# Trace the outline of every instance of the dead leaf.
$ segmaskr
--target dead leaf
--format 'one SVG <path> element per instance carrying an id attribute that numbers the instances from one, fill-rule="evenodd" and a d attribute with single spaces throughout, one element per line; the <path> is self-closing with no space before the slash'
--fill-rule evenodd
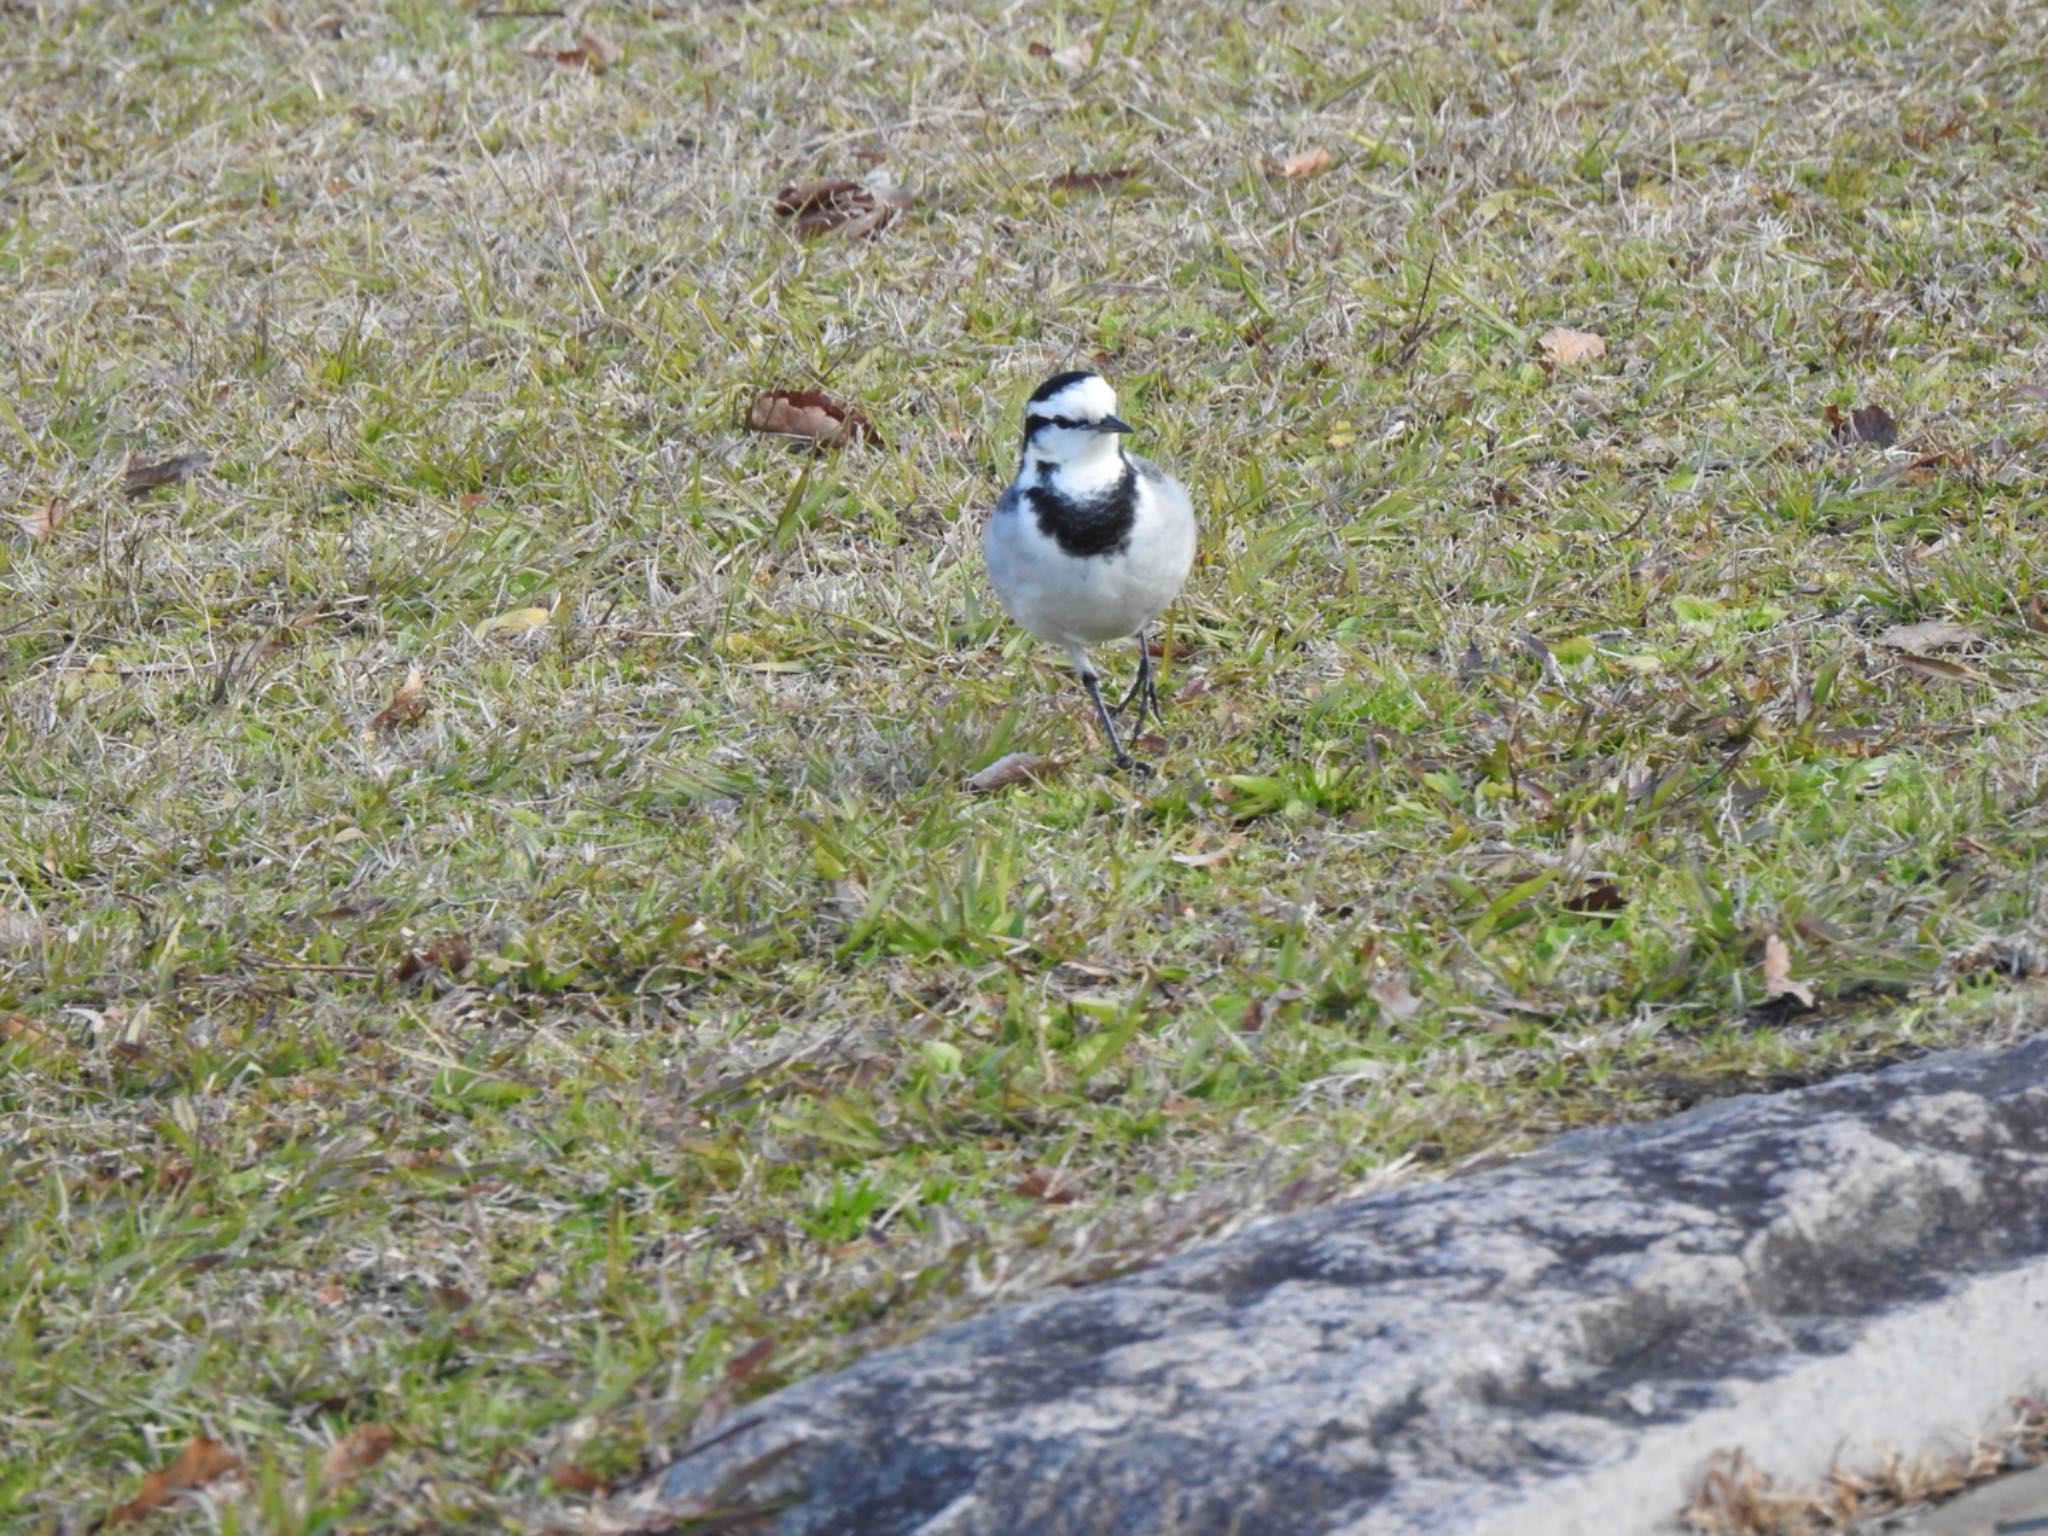
<path id="1" fill-rule="evenodd" d="M 15 1045 L 25 1050 L 41 1050 L 55 1045 L 55 1037 L 29 1020 L 26 1015 L 16 1013 L 0 1017 L 0 1047 Z"/>
<path id="2" fill-rule="evenodd" d="M 1034 781 L 1045 776 L 1059 766 L 1055 759 L 1029 753 L 1019 752 L 1005 755 L 975 773 L 968 775 L 964 781 L 965 787 L 978 793 L 991 793 Z"/>
<path id="3" fill-rule="evenodd" d="M 195 450 L 154 464 L 140 465 L 132 454 L 124 468 L 123 491 L 130 498 L 137 498 L 154 489 L 180 483 L 206 467 L 211 461 L 210 453 Z"/>
<path id="4" fill-rule="evenodd" d="M 1967 648 L 1985 643 L 1984 637 L 1971 629 L 1943 621 L 1929 621 L 1908 625 L 1892 626 L 1878 636 L 1878 643 L 1889 648 L 1921 655 L 1947 650 Z"/>
<path id="5" fill-rule="evenodd" d="M 1627 899 L 1619 887 L 1611 881 L 1588 882 L 1581 892 L 1561 903 L 1564 910 L 1578 914 L 1599 915 L 1612 922 L 1612 915 L 1626 909 Z"/>
<path id="6" fill-rule="evenodd" d="M 1191 868 L 1206 868 L 1220 864 L 1229 858 L 1247 840 L 1244 832 L 1233 832 L 1218 847 L 1204 851 L 1191 851 L 1169 855 L 1171 861 Z"/>
<path id="7" fill-rule="evenodd" d="M 557 50 L 541 49 L 528 50 L 528 56 L 552 62 L 563 67 L 581 70 L 593 75 L 603 75 L 619 60 L 619 53 L 615 47 L 597 35 L 586 31 L 579 35 L 574 46 Z"/>
<path id="8" fill-rule="evenodd" d="M 1279 179 L 1300 179 L 1327 171 L 1334 163 L 1330 150 L 1321 146 L 1316 146 L 1283 159 L 1268 155 L 1261 158 L 1262 167 L 1268 176 Z"/>
<path id="9" fill-rule="evenodd" d="M 437 1307 L 448 1312 L 460 1312 L 470 1307 L 474 1301 L 472 1293 L 459 1284 L 450 1283 L 431 1287 L 428 1291 L 428 1299 Z"/>
<path id="10" fill-rule="evenodd" d="M 295 616 L 273 630 L 264 642 L 262 650 L 265 656 L 278 654 L 300 640 L 321 622 L 325 616 L 317 610 L 309 610 Z"/>
<path id="11" fill-rule="evenodd" d="M 834 232 L 850 239 L 866 238 L 886 228 L 899 213 L 913 206 L 910 192 L 889 181 L 820 180 L 786 186 L 775 195 L 774 210 L 780 216 L 793 218 L 796 233 L 808 238 Z"/>
<path id="12" fill-rule="evenodd" d="M 551 1468 L 547 1475 L 550 1483 L 560 1492 L 576 1495 L 604 1493 L 610 1490 L 611 1482 L 601 1474 L 575 1463 L 562 1463 Z"/>
<path id="13" fill-rule="evenodd" d="M 172 1463 L 147 1474 L 136 1497 L 112 1510 L 104 1521 L 107 1527 L 138 1522 L 168 1505 L 179 1493 L 200 1490 L 240 1470 L 240 1458 L 223 1444 L 201 1436 L 192 1438 Z"/>
<path id="14" fill-rule="evenodd" d="M 759 1372 L 776 1350 L 776 1340 L 764 1337 L 728 1362 L 725 1367 L 725 1379 L 735 1385 L 742 1384 Z"/>
<path id="15" fill-rule="evenodd" d="M 1604 358 L 1607 349 L 1605 339 L 1596 333 L 1555 325 L 1538 338 L 1539 348 L 1555 367 L 1569 367 Z"/>
<path id="16" fill-rule="evenodd" d="M 53 496 L 39 510 L 17 517 L 17 522 L 31 542 L 39 545 L 48 543 L 70 518 L 71 510 Z"/>
<path id="17" fill-rule="evenodd" d="M 423 671 L 414 663 L 387 706 L 370 720 L 364 729 L 365 740 L 372 743 L 380 736 L 402 728 L 418 724 L 425 716 L 427 709 Z"/>
<path id="18" fill-rule="evenodd" d="M 833 448 L 858 440 L 881 444 L 869 418 L 860 408 L 833 399 L 820 391 L 773 389 L 760 393 L 749 408 L 746 425 L 753 431 L 807 439 Z"/>
<path id="19" fill-rule="evenodd" d="M 1766 1002 L 1786 1001 L 1798 1004 L 1800 1011 L 1812 1011 L 1818 1006 L 1809 987 L 1792 979 L 1789 949 L 1779 935 L 1773 933 L 1766 936 L 1763 964 L 1763 982 Z"/>
<path id="20" fill-rule="evenodd" d="M 1081 1192 L 1079 1184 L 1065 1171 L 1036 1166 L 1013 1186 L 1013 1193 L 1045 1204 L 1060 1205 L 1071 1203 Z"/>
<path id="21" fill-rule="evenodd" d="M 2027 382 L 2014 387 L 2011 393 L 2014 399 L 2021 402 L 2048 406 L 2048 383 Z"/>
<path id="22" fill-rule="evenodd" d="M 1901 657 L 1897 664 L 1899 669 L 1939 681 L 1971 682 L 1979 681 L 1981 673 L 1962 663 L 1932 656 L 1908 654 Z"/>
<path id="23" fill-rule="evenodd" d="M 1869 443 L 1879 447 L 1889 447 L 1896 443 L 1900 432 L 1895 418 L 1881 406 L 1871 405 L 1853 408 L 1846 416 L 1832 403 L 1824 411 L 1835 441 L 1846 443 L 1855 442 Z"/>
<path id="24" fill-rule="evenodd" d="M 1375 1002 L 1385 1017 L 1395 1022 L 1402 1022 L 1414 1016 L 1422 1007 L 1421 1001 L 1411 993 L 1404 975 L 1388 971 L 1379 976 L 1368 988 L 1368 994 Z"/>
<path id="25" fill-rule="evenodd" d="M 366 1424 L 353 1429 L 330 1446 L 323 1460 L 322 1469 L 323 1481 L 328 1484 L 347 1482 L 383 1459 L 393 1447 L 397 1436 L 391 1428 L 382 1424 Z"/>
<path id="26" fill-rule="evenodd" d="M 1894 471 L 1894 477 L 1913 484 L 1923 484 L 1936 479 L 1946 472 L 1953 471 L 1966 474 L 1974 472 L 1972 462 L 1967 454 L 1949 450 L 1939 450 L 1921 455 Z"/>
<path id="27" fill-rule="evenodd" d="M 522 633 L 546 626 L 551 622 L 552 610 L 546 607 L 532 606 L 507 611 L 481 621 L 474 627 L 473 634 L 479 640 Z"/>
<path id="28" fill-rule="evenodd" d="M 473 955 L 469 942 L 462 935 L 445 935 L 433 941 L 422 950 L 408 952 L 393 969 L 392 978 L 401 985 L 435 972 L 458 974 L 471 966 Z"/>
<path id="29" fill-rule="evenodd" d="M 1132 167 L 1117 167 L 1107 170 L 1086 172 L 1075 170 L 1051 177 L 1048 184 L 1053 191 L 1084 192 L 1101 191 L 1118 186 L 1132 179 L 1138 173 Z"/>

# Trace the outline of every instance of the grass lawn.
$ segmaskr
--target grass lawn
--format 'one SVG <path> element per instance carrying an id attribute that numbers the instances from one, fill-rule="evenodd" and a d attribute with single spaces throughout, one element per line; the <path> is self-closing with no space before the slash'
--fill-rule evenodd
<path id="1" fill-rule="evenodd" d="M 545 7 L 277 3 L 0 5 L 0 593 L 0 1529 L 82 1529 L 200 1436 L 240 1461 L 245 1491 L 196 1520 L 260 1531 L 527 1529 L 624 1477 L 755 1394 L 1039 1287 L 1113 1275 L 1252 1217 L 1606 1122 L 2024 1029 L 2048 820 L 2048 557 L 2041 456 L 2048 433 L 2048 10 L 2028 4 L 1186 4 L 921 6 L 898 0 Z M 1013 467 L 1022 399 L 1044 374 L 1093 361 L 1202 509 L 1203 552 L 1168 626 L 1158 778 L 1113 775 L 1071 675 L 1003 620 L 980 568 L 979 522 Z M 882 173 L 914 201 L 873 238 L 799 237 L 772 204 L 792 182 Z M 765 388 L 823 388 L 872 418 L 871 438 L 828 453 L 743 429 Z M 965 776 L 1020 750 L 1055 759 L 1038 780 L 977 794 Z M 1817 1006 L 1765 998 L 1769 938 Z M 1604 356 L 1559 360 L 1557 325 L 1598 334 Z M 1331 165 L 1293 178 L 1267 166 L 1320 148 Z"/>

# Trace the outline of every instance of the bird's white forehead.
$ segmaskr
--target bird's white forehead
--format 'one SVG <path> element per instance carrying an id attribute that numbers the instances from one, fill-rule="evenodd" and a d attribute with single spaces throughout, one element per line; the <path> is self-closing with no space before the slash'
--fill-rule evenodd
<path id="1" fill-rule="evenodd" d="M 1110 385 L 1099 376 L 1091 374 L 1070 383 L 1051 396 L 1027 407 L 1027 415 L 1034 417 L 1066 417 L 1072 419 L 1093 421 L 1116 413 L 1117 397 Z"/>

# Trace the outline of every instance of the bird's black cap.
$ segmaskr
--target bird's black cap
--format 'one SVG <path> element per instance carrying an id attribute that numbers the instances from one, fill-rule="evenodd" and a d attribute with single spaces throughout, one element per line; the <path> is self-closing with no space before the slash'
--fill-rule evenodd
<path id="1" fill-rule="evenodd" d="M 1091 370 L 1071 370 L 1054 375 L 1039 385 L 1030 398 L 1026 405 L 1043 403 L 1078 381 L 1097 376 Z"/>

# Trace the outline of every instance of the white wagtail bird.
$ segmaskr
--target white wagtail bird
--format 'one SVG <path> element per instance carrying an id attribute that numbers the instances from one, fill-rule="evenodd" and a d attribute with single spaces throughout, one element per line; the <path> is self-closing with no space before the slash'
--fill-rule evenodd
<path id="1" fill-rule="evenodd" d="M 1088 370 L 1053 375 L 1037 388 L 1025 406 L 1023 451 L 1017 475 L 1001 497 L 983 540 L 989 572 L 1005 609 L 1023 629 L 1066 650 L 1098 712 L 1117 764 L 1127 770 L 1151 771 L 1130 758 L 1101 692 L 1088 647 L 1135 635 L 1139 641 L 1139 676 L 1115 714 L 1137 705 L 1128 736 L 1135 742 L 1147 712 L 1161 719 L 1145 628 L 1178 596 L 1195 556 L 1197 529 L 1190 496 L 1174 478 L 1143 458 L 1125 451 L 1121 437 L 1133 429 L 1116 416 L 1116 393 L 1100 376 Z"/>

